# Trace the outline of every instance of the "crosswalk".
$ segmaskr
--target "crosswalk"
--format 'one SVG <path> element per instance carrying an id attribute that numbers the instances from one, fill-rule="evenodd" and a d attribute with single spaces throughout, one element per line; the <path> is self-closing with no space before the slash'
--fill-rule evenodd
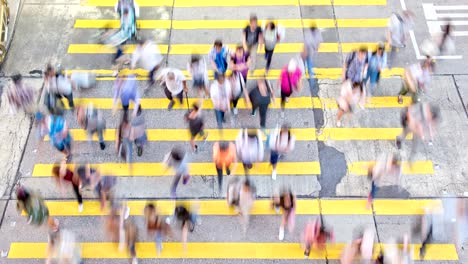
<path id="1" fill-rule="evenodd" d="M 284 242 L 278 243 L 276 234 L 282 217 L 272 209 L 270 200 L 265 197 L 256 201 L 251 211 L 252 219 L 251 232 L 256 236 L 246 240 L 239 232 L 237 217 L 238 213 L 227 206 L 222 194 L 214 195 L 203 192 L 210 187 L 203 186 L 198 190 L 192 190 L 187 199 L 178 202 L 196 205 L 203 221 L 202 226 L 193 233 L 185 251 L 178 237 L 168 239 L 161 254 L 157 253 L 152 239 L 140 234 L 136 248 L 137 256 L 144 263 L 163 263 L 156 259 L 177 260 L 225 260 L 229 263 L 242 263 L 249 261 L 274 260 L 278 263 L 303 263 L 303 250 L 299 245 L 301 229 L 309 219 L 319 216 L 332 223 L 335 216 L 342 218 L 347 231 L 337 233 L 336 243 L 328 245 L 324 251 L 312 251 L 310 259 L 322 261 L 339 259 L 344 246 L 352 239 L 351 231 L 357 225 L 353 221 L 377 226 L 392 222 L 402 225 L 408 225 L 424 213 L 424 208 L 431 206 L 443 207 L 442 201 L 437 199 L 376 199 L 370 208 L 366 207 L 367 200 L 346 198 L 314 198 L 310 193 L 298 193 L 296 212 L 298 225 L 295 232 Z M 366 178 L 369 166 L 375 163 L 378 153 L 369 158 L 374 150 L 389 150 L 393 141 L 401 132 L 400 127 L 334 127 L 333 121 L 316 128 L 310 110 L 321 110 L 327 115 L 334 115 L 338 108 L 335 97 L 311 97 L 306 88 L 300 94 L 291 98 L 286 105 L 286 116 L 292 112 L 298 120 L 291 129 L 299 147 L 306 149 L 305 153 L 293 154 L 278 163 L 277 172 L 281 181 L 287 183 L 289 179 L 301 178 L 303 186 L 315 184 L 322 176 L 326 160 L 319 159 L 315 147 L 308 148 L 310 144 L 351 144 L 369 146 L 368 152 L 344 161 L 343 177 L 355 177 L 367 186 L 353 186 L 352 188 L 368 189 Z M 191 31 L 206 32 L 204 43 L 198 44 L 190 40 L 197 38 L 188 32 L 184 41 L 158 40 L 161 53 L 167 56 L 166 61 L 169 66 L 181 68 L 189 80 L 189 75 L 184 66 L 190 54 L 207 54 L 220 30 L 238 33 L 238 38 L 223 39 L 233 49 L 240 38 L 240 30 L 246 26 L 246 21 L 230 15 L 223 19 L 215 19 L 192 15 L 187 19 L 178 17 L 171 20 L 147 15 L 146 11 L 152 8 L 166 7 L 187 12 L 209 8 L 228 10 L 239 8 L 314 8 L 326 10 L 332 6 L 344 8 L 384 8 L 388 0 L 184 0 L 136 0 L 141 9 L 141 17 L 136 26 L 147 35 L 152 30 Z M 131 166 L 118 160 L 112 147 L 107 148 L 102 156 L 94 150 L 84 154 L 104 174 L 135 182 L 156 178 L 170 181 L 173 173 L 165 168 L 159 155 L 170 151 L 165 147 L 180 144 L 187 146 L 190 139 L 185 123 L 172 117 L 186 111 L 186 102 L 176 102 L 172 112 L 167 111 L 167 100 L 159 90 L 142 95 L 141 103 L 148 126 L 148 143 L 157 153 L 144 153 L 142 157 L 136 157 Z M 50 196 L 45 198 L 51 216 L 57 217 L 67 228 L 78 233 L 81 243 L 82 257 L 95 263 L 124 263 L 129 256 L 126 251 L 118 251 L 118 244 L 91 232 L 102 225 L 100 216 L 108 215 L 108 210 L 102 210 L 92 194 L 85 192 L 84 211 L 78 212 L 76 202 L 49 190 Z M 115 78 L 108 59 L 115 49 L 75 38 L 75 43 L 66 43 L 67 61 L 86 58 L 93 63 L 77 62 L 69 72 L 91 72 L 97 74 L 99 89 L 78 91 L 75 95 L 75 103 L 82 104 L 90 103 L 110 116 L 113 105 L 111 90 L 112 82 Z M 235 120 L 220 132 L 214 126 L 205 128 L 208 134 L 206 150 L 194 156 L 190 166 L 191 177 L 202 182 L 216 178 L 216 170 L 211 161 L 211 148 L 214 141 L 235 140 L 243 123 L 253 125 L 258 122 Z M 328 17 L 295 19 L 281 16 L 276 20 L 283 28 L 301 31 L 313 22 L 320 28 L 328 30 L 345 28 L 361 31 L 372 29 L 385 30 L 388 18 L 332 18 Z M 380 39 L 376 37 L 364 42 L 343 42 L 332 38 L 321 45 L 318 54 L 336 59 L 336 63 L 322 65 L 319 60 L 314 70 L 315 78 L 336 84 L 342 75 L 342 55 L 364 45 L 373 48 Z M 42 230 L 30 237 L 23 235 L 8 239 L 9 249 L 7 263 L 28 263 L 42 262 L 47 256 L 46 233 Z M 132 190 L 130 184 L 122 197 L 130 209 L 130 216 L 137 224 L 142 234 L 145 230 L 143 223 L 143 208 L 149 202 L 156 203 L 159 211 L 166 216 L 173 213 L 175 202 L 169 199 L 169 193 L 151 200 L 139 199 L 139 190 Z M 25 168 L 24 184 L 33 186 L 50 178 L 53 165 L 49 156 L 39 154 Z M 385 111 L 395 113 L 388 119 L 397 120 L 401 108 L 411 105 L 411 98 L 405 96 L 402 104 L 398 103 L 395 96 L 388 95 L 369 98 L 364 107 L 376 112 Z M 102 11 L 102 17 L 93 18 L 77 17 L 73 26 L 73 35 L 105 28 L 119 28 L 119 21 Z M 456 246 L 449 241 L 437 241 L 429 245 L 424 260 L 437 262 L 458 261 L 459 257 Z M 430 160 L 421 158 L 412 162 L 402 161 L 402 180 L 434 176 L 434 163 Z M 261 162 L 249 171 L 254 182 L 266 184 L 260 188 L 273 190 L 277 184 L 270 182 L 271 168 L 269 162 Z M 275 47 L 275 56 L 283 58 L 295 56 L 302 50 L 302 42 L 284 42 Z M 89 139 L 87 133 L 71 122 L 71 136 L 78 148 L 85 148 Z M 109 11 L 114 5 L 116 0 L 80 0 L 81 9 L 93 7 Z M 274 81 L 278 78 L 283 61 L 265 75 L 265 71 L 259 68 L 249 75 L 249 80 L 264 78 Z M 404 64 L 381 72 L 384 80 L 401 78 Z M 376 248 L 385 248 L 390 238 L 397 236 L 402 230 L 387 232 L 376 230 L 381 232 Z M 148 79 L 148 72 L 141 69 L 132 70 L 126 69 L 119 73 L 124 77 L 134 74 L 141 83 Z M 272 128 L 282 120 L 274 120 L 280 109 L 280 102 L 279 98 L 270 108 L 271 116 L 267 127 Z M 113 142 L 116 136 L 115 120 L 107 120 L 108 127 L 104 135 L 104 141 Z M 213 118 L 211 100 L 204 100 L 203 107 L 207 119 Z M 419 261 L 419 241 L 415 238 L 411 245 L 413 258 Z M 239 104 L 240 116 L 250 111 L 242 99 Z M 244 169 L 240 163 L 231 176 L 243 176 Z M 125 45 L 125 53 L 132 53 L 136 45 Z M 170 189 L 166 186 L 146 186 L 155 189 Z M 190 95 L 189 105 L 199 100 Z M 16 216 L 15 220 L 25 225 L 25 221 Z M 213 73 L 210 69 L 208 78 L 213 79 Z M 99 156 L 96 162 L 92 159 L 93 155 Z M 246 18 L 250 15 L 242 9 Z"/>

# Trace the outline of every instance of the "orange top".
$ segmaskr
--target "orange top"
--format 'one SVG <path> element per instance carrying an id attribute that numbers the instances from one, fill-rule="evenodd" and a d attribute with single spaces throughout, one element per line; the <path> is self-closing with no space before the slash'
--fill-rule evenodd
<path id="1" fill-rule="evenodd" d="M 228 147 L 227 151 L 221 151 L 220 148 L 218 141 L 213 146 L 213 160 L 217 167 L 219 168 L 223 166 L 225 167 L 229 167 L 236 159 L 236 148 L 234 144 L 233 143 L 229 143 L 229 147 Z"/>

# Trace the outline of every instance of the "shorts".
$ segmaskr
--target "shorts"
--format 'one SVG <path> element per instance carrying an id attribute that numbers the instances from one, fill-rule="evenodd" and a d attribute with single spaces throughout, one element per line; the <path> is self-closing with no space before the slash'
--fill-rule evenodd
<path id="1" fill-rule="evenodd" d="M 206 86 L 205 83 L 205 82 L 204 78 L 199 78 L 201 79 L 196 78 L 194 79 L 193 80 L 193 87 L 196 88 L 202 89 L 202 88 Z"/>
<path id="2" fill-rule="evenodd" d="M 204 132 L 203 129 L 199 129 L 191 128 L 190 129 L 191 138 L 194 139 L 197 135 L 204 136 Z"/>

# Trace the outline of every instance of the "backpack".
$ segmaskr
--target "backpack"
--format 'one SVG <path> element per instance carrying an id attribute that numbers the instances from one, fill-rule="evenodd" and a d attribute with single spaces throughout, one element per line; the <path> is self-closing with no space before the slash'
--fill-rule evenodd
<path id="1" fill-rule="evenodd" d="M 61 116 L 56 116 L 52 115 L 50 116 L 49 133 L 49 137 L 51 141 L 54 145 L 62 142 L 63 140 L 63 136 L 61 135 L 65 127 L 65 119 Z"/>
<path id="2" fill-rule="evenodd" d="M 35 195 L 32 195 L 27 203 L 25 209 L 28 216 L 28 218 L 31 224 L 37 225 L 41 225 L 42 224 L 48 219 L 49 213 L 48 209 L 45 204 L 43 200 Z"/>
<path id="3" fill-rule="evenodd" d="M 356 56 L 356 51 L 353 51 L 346 59 L 346 64 L 347 68 L 346 77 L 348 76 L 350 67 L 352 62 L 353 62 Z"/>
<path id="4" fill-rule="evenodd" d="M 227 70 L 227 62 L 225 57 L 224 59 L 225 51 L 226 53 L 226 48 L 224 47 L 222 47 L 220 53 L 216 53 L 215 58 L 215 62 L 219 70 L 219 71 L 224 72 Z"/>

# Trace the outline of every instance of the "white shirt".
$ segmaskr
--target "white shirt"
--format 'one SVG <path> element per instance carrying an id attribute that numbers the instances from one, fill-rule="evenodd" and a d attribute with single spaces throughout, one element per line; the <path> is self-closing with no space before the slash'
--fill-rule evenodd
<path id="1" fill-rule="evenodd" d="M 140 63 L 142 68 L 148 71 L 152 70 L 159 64 L 160 64 L 163 59 L 161 55 L 158 46 L 154 43 L 149 41 L 140 46 L 138 45 L 132 55 L 131 68 L 135 68 L 138 61 Z"/>
<path id="2" fill-rule="evenodd" d="M 166 86 L 173 96 L 175 96 L 182 92 L 183 88 L 184 88 L 183 83 L 186 79 L 184 75 L 180 70 L 173 68 L 166 68 L 162 70 L 157 78 L 166 83 Z M 174 83 L 170 83 L 167 79 L 167 74 L 170 72 L 174 73 L 175 79 Z"/>
<path id="3" fill-rule="evenodd" d="M 231 86 L 230 82 L 228 80 L 224 80 L 224 83 L 221 88 L 220 85 L 217 80 L 211 84 L 210 91 L 211 99 L 213 103 L 215 109 L 223 111 L 228 111 L 230 107 L 230 101 L 232 93 Z"/>

